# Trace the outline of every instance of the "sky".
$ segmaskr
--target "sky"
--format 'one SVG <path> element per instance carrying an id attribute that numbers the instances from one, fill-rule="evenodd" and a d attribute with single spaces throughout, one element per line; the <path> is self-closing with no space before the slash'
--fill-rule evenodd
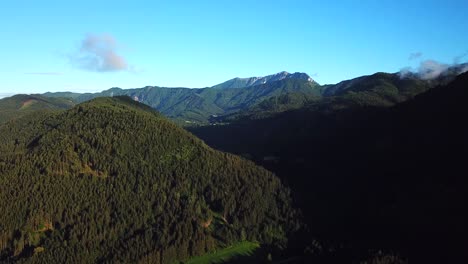
<path id="1" fill-rule="evenodd" d="M 277 1 L 273 0 L 159 1 L 95 1 L 82 0 L 78 1 L 16 0 L 3 2 L 0 11 L 0 96 L 19 93 L 41 93 L 49 91 L 98 92 L 112 87 L 131 88 L 153 86 L 198 88 L 212 86 L 235 77 L 264 76 L 282 71 L 307 73 L 321 84 L 329 84 L 379 71 L 396 72 L 408 67 L 415 69 L 428 60 L 449 64 L 468 60 L 468 1 L 364 0 L 321 1 L 305 0 Z"/>

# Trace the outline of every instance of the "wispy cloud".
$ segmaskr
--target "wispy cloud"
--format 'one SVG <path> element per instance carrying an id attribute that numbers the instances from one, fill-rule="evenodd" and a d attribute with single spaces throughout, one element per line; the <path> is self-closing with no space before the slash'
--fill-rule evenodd
<path id="1" fill-rule="evenodd" d="M 442 63 L 434 60 L 426 60 L 421 62 L 417 69 L 414 69 L 410 67 L 406 67 L 400 70 L 399 74 L 401 78 L 404 78 L 412 75 L 417 77 L 423 80 L 430 80 L 435 79 L 449 72 L 460 74 L 468 71 L 468 64 L 463 64 L 459 63 L 449 64 Z"/>
<path id="2" fill-rule="evenodd" d="M 27 72 L 23 74 L 30 75 L 47 75 L 52 76 L 63 75 L 63 73 L 57 72 Z"/>
<path id="3" fill-rule="evenodd" d="M 418 69 L 418 73 L 421 79 L 425 80 L 429 80 L 434 79 L 440 76 L 440 75 L 448 70 L 450 66 L 447 64 L 440 63 L 436 61 L 432 60 L 428 60 L 421 62 L 421 63 Z"/>
<path id="4" fill-rule="evenodd" d="M 415 60 L 421 58 L 423 54 L 422 52 L 414 52 L 416 53 L 412 53 L 410 54 L 408 59 L 411 60 Z"/>
<path id="5" fill-rule="evenodd" d="M 401 69 L 399 73 L 400 78 L 404 78 L 412 74 L 413 72 L 412 73 L 412 68 L 410 67 L 405 67 Z"/>
<path id="6" fill-rule="evenodd" d="M 409 76 L 411 75 L 415 75 L 419 78 L 423 79 L 424 80 L 431 80 L 436 78 L 445 73 L 451 66 L 451 65 L 440 63 L 434 60 L 425 60 L 420 63 L 419 67 L 415 70 L 414 70 L 410 67 L 406 67 L 400 70 L 399 74 L 401 79 Z"/>
<path id="7" fill-rule="evenodd" d="M 108 34 L 95 35 L 91 34 L 85 37 L 82 41 L 79 50 L 74 54 L 70 56 L 71 63 L 76 67 L 89 71 L 102 72 L 106 72 L 130 70 L 127 62 L 125 58 L 117 53 L 117 42 L 114 37 Z"/>

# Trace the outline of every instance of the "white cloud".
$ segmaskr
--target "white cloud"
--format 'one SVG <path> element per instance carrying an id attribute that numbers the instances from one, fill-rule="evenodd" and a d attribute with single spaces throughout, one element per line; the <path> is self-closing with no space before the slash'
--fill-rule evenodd
<path id="1" fill-rule="evenodd" d="M 86 36 L 82 42 L 79 51 L 70 56 L 71 62 L 75 67 L 91 71 L 101 72 L 105 72 L 129 70 L 128 64 L 124 57 L 118 54 L 117 53 L 117 43 L 114 37 L 108 34 L 96 35 L 91 34 Z"/>
<path id="2" fill-rule="evenodd" d="M 429 80 L 434 79 L 440 76 L 440 75 L 448 70 L 450 66 L 447 64 L 440 63 L 433 60 L 428 60 L 421 62 L 421 63 L 418 69 L 418 73 L 421 79 L 425 80 Z"/>

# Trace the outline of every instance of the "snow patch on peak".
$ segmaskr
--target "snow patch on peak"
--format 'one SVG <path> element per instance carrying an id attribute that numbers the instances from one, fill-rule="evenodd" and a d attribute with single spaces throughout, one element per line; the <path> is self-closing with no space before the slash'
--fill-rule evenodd
<path id="1" fill-rule="evenodd" d="M 239 77 L 233 79 L 212 87 L 215 88 L 239 88 L 255 86 L 277 81 L 280 81 L 286 79 L 300 79 L 305 80 L 309 82 L 315 82 L 310 76 L 305 73 L 296 72 L 292 74 L 286 71 L 283 71 L 275 74 L 262 77 L 239 78 Z"/>

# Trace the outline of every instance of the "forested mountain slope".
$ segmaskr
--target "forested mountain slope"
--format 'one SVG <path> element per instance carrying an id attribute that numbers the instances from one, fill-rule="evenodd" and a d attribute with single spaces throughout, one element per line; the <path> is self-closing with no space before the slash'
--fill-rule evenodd
<path id="1" fill-rule="evenodd" d="M 211 116 L 229 114 L 252 106 L 268 98 L 293 92 L 298 93 L 316 95 L 320 95 L 319 84 L 300 79 L 285 79 L 282 80 L 241 89 L 224 89 L 206 88 L 200 89 L 178 88 L 148 87 L 137 89 L 127 89 L 113 88 L 100 93 L 88 94 L 83 94 L 72 99 L 76 102 L 84 102 L 97 97 L 126 95 L 159 111 L 166 116 L 183 124 L 208 124 Z M 47 94 L 47 96 L 57 96 L 54 94 Z"/>
<path id="2" fill-rule="evenodd" d="M 34 114 L 0 125 L 0 221 L 0 260 L 39 263 L 78 263 L 115 262 L 172 263 L 244 240 L 257 241 L 266 247 L 283 248 L 287 245 L 287 237 L 298 228 L 297 216 L 290 203 L 289 192 L 273 174 L 239 157 L 213 150 L 198 139 L 144 105 L 127 98 L 97 98 L 66 111 Z"/>
<path id="3" fill-rule="evenodd" d="M 468 73 L 464 73 L 447 85 L 439 86 L 391 108 L 362 106 L 356 104 L 349 108 L 327 108 L 307 107 L 274 115 L 261 119 L 242 119 L 228 125 L 193 128 L 193 132 L 213 147 L 248 157 L 277 173 L 294 191 L 294 197 L 305 213 L 313 236 L 328 240 L 334 249 L 341 248 L 331 256 L 332 263 L 342 256 L 348 261 L 363 261 L 358 257 L 381 250 L 401 255 L 411 261 L 426 263 L 465 262 L 468 258 L 464 249 L 468 243 L 467 219 L 465 215 L 468 189 L 467 172 L 464 159 L 468 154 L 468 127 L 465 123 L 468 112 L 466 105 L 468 98 Z"/>
<path id="4" fill-rule="evenodd" d="M 410 97 L 425 91 L 430 87 L 429 82 L 423 80 L 416 76 L 402 76 L 398 73 L 376 73 L 372 75 L 359 77 L 351 80 L 347 80 L 334 85 L 326 86 L 323 95 L 326 96 L 337 96 L 352 93 L 367 92 L 369 96 L 373 95 L 374 96 L 387 97 L 387 100 L 392 100 L 396 102 L 403 101 L 406 97 Z"/>
<path id="5" fill-rule="evenodd" d="M 298 94 L 293 91 L 267 97 L 264 100 L 232 113 L 227 113 L 210 119 L 210 123 L 228 123 L 239 120 L 265 118 L 275 114 L 304 107 L 312 111 L 327 112 L 359 107 L 390 107 L 410 99 L 438 85 L 446 84 L 454 80 L 465 66 L 464 65 L 454 66 L 442 74 L 437 78 L 429 80 L 422 79 L 419 75 L 415 74 L 389 73 L 376 73 L 372 75 L 364 76 L 349 80 L 344 81 L 334 85 L 329 85 L 317 86 L 314 93 L 302 93 Z"/>
<path id="6" fill-rule="evenodd" d="M 16 95 L 11 97 L 0 99 L 0 123 L 2 123 L 15 118 L 18 118 L 33 112 L 45 110 L 51 110 L 66 109 L 71 108 L 74 104 L 71 100 L 63 98 L 49 98 L 44 96 L 36 95 Z"/>

